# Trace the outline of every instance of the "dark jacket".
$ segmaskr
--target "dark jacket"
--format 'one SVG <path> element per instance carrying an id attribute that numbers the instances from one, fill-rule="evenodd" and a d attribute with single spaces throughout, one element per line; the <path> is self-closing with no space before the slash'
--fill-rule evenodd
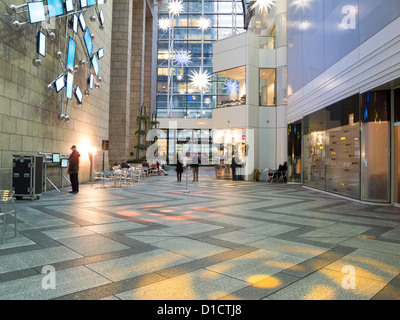
<path id="1" fill-rule="evenodd" d="M 192 161 L 191 167 L 194 168 L 198 168 L 200 166 L 201 162 L 201 158 L 199 156 L 196 160 L 196 157 L 194 157 L 193 156 Z"/>
<path id="2" fill-rule="evenodd" d="M 283 172 L 288 170 L 286 169 L 288 169 L 286 165 L 279 165 L 279 167 L 278 171 Z"/>
<path id="3" fill-rule="evenodd" d="M 81 155 L 80 154 L 78 151 L 73 151 L 75 152 L 72 152 L 69 158 L 69 164 L 68 173 L 71 174 L 78 174 L 79 170 L 79 159 Z"/>
<path id="4" fill-rule="evenodd" d="M 231 168 L 235 168 L 239 167 L 239 165 L 236 161 L 235 156 L 234 157 L 233 155 L 232 160 Z"/>
<path id="5" fill-rule="evenodd" d="M 124 162 L 120 164 L 122 170 L 123 169 L 127 169 L 131 167 L 129 163 L 125 162 Z"/>
<path id="6" fill-rule="evenodd" d="M 183 163 L 178 159 L 177 160 L 176 172 L 178 173 L 182 173 L 184 171 L 183 168 Z"/>

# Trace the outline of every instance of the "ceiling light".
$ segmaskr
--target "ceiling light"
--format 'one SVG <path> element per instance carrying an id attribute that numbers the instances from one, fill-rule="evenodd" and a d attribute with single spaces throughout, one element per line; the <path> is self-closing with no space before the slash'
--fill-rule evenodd
<path id="1" fill-rule="evenodd" d="M 170 14 L 179 16 L 183 11 L 183 3 L 182 5 L 183 0 L 170 0 L 169 4 L 168 5 L 169 12 Z"/>
<path id="2" fill-rule="evenodd" d="M 175 60 L 176 66 L 180 67 L 187 66 L 191 61 L 191 55 L 188 54 L 188 52 L 185 52 L 181 50 L 175 54 Z"/>
<path id="3" fill-rule="evenodd" d="M 206 71 L 202 71 L 201 69 L 198 73 L 195 69 L 189 77 L 191 81 L 191 85 L 195 90 L 199 92 L 203 92 L 207 89 L 208 89 L 211 83 L 211 78 L 212 76 Z"/>
<path id="4" fill-rule="evenodd" d="M 264 10 L 267 14 L 268 13 L 268 9 L 270 9 L 273 7 L 271 6 L 276 6 L 276 0 L 256 0 L 254 4 L 249 8 L 252 10 L 253 10 L 256 8 L 258 8 L 259 13 L 262 13 Z"/>
<path id="5" fill-rule="evenodd" d="M 159 29 L 165 32 L 169 30 L 171 27 L 171 23 L 170 19 L 166 18 L 162 18 L 160 19 L 159 20 Z"/>
<path id="6" fill-rule="evenodd" d="M 203 31 L 204 31 L 210 28 L 210 25 L 211 23 L 209 19 L 202 17 L 200 19 L 199 18 L 197 22 L 198 28 Z"/>

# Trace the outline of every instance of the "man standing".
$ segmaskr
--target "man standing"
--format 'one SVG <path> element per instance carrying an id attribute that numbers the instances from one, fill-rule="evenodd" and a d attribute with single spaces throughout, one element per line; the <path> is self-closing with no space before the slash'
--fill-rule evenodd
<path id="1" fill-rule="evenodd" d="M 193 171 L 193 182 L 198 182 L 199 170 L 199 168 L 201 161 L 200 153 L 198 156 L 194 155 L 192 158 L 192 162 L 191 166 Z"/>
<path id="2" fill-rule="evenodd" d="M 72 191 L 70 191 L 70 193 L 75 194 L 79 193 L 79 182 L 78 178 L 79 168 L 79 162 L 80 154 L 77 150 L 77 148 L 75 145 L 71 147 L 72 152 L 69 158 L 69 163 L 68 174 L 69 172 L 72 187 Z"/>

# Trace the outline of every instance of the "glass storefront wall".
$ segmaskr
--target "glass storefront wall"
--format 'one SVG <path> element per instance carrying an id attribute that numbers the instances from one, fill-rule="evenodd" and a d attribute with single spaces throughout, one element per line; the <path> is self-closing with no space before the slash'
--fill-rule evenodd
<path id="1" fill-rule="evenodd" d="M 395 187 L 394 194 L 394 201 L 396 204 L 400 204 L 400 88 L 394 90 L 394 189 Z"/>
<path id="2" fill-rule="evenodd" d="M 288 182 L 301 182 L 301 163 L 302 141 L 302 122 L 296 122 L 288 126 Z"/>
<path id="3" fill-rule="evenodd" d="M 344 100 L 303 118 L 303 185 L 364 201 L 389 203 L 391 199 L 391 176 L 390 134 L 391 104 L 391 90 L 364 93 L 360 95 L 355 95 Z M 395 128 L 395 145 L 400 134 Z M 400 196 L 396 197 L 400 201 Z"/>
<path id="4" fill-rule="evenodd" d="M 327 154 L 326 161 L 326 191 L 335 193 L 358 199 L 360 194 L 360 133 L 359 110 L 359 96 L 355 95 L 326 109 L 327 122 L 326 143 Z"/>
<path id="5" fill-rule="evenodd" d="M 361 165 L 362 183 L 362 191 L 361 200 L 380 202 L 390 202 L 390 126 L 391 94 L 390 90 L 381 91 L 365 93 L 362 96 L 361 114 L 363 119 L 362 124 L 362 145 L 361 149 L 362 153 Z"/>
<path id="6" fill-rule="evenodd" d="M 325 164 L 326 160 L 325 137 L 325 120 L 326 122 L 325 110 L 322 110 L 303 118 L 303 130 L 304 134 L 303 139 L 303 156 L 304 162 L 303 173 L 304 185 L 323 190 L 325 189 Z"/>

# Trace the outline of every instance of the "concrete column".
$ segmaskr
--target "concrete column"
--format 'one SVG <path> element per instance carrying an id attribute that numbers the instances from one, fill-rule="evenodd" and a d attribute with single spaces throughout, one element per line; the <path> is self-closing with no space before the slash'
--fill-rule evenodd
<path id="1" fill-rule="evenodd" d="M 113 0 L 113 19 L 111 57 L 110 120 L 110 124 L 109 139 L 110 143 L 109 158 L 110 162 L 119 161 L 128 156 L 129 148 L 130 120 L 131 82 L 131 76 L 130 72 L 131 68 L 132 36 L 132 27 L 133 19 L 132 15 L 134 1 Z"/>
<path id="2" fill-rule="evenodd" d="M 277 165 L 281 164 L 287 160 L 287 85 L 287 37 L 286 14 L 286 0 L 278 0 L 276 4 L 276 53 L 277 57 L 276 59 L 277 63 L 276 76 L 276 90 L 277 112 L 277 133 L 276 137 L 277 141 L 276 157 Z"/>

